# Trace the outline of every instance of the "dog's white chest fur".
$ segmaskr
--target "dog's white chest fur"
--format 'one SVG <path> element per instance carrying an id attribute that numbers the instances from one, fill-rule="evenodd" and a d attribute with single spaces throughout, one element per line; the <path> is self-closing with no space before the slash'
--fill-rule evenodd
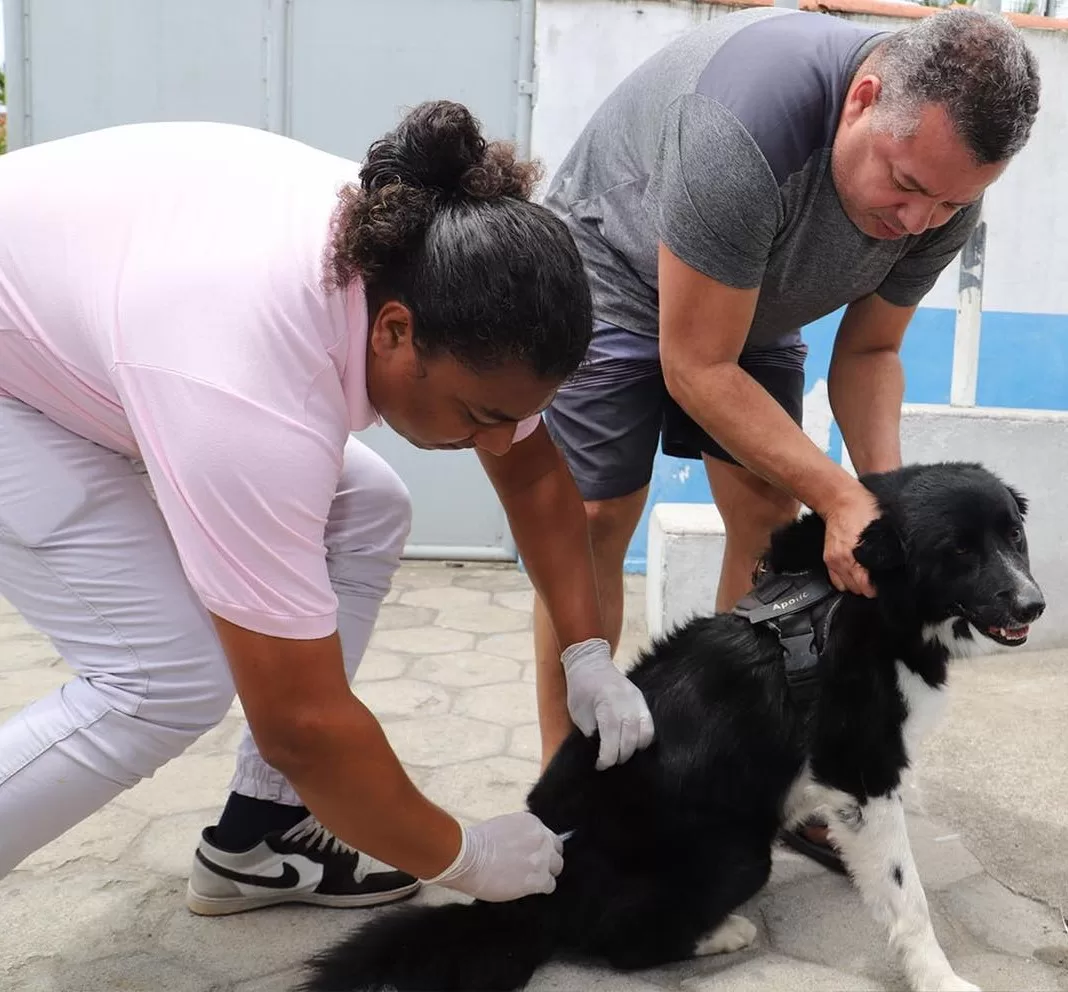
<path id="1" fill-rule="evenodd" d="M 898 687 L 907 708 L 907 716 L 902 729 L 902 735 L 910 765 L 915 762 L 920 744 L 937 726 L 945 713 L 947 702 L 947 695 L 943 687 L 933 687 L 899 661 L 896 666 Z"/>

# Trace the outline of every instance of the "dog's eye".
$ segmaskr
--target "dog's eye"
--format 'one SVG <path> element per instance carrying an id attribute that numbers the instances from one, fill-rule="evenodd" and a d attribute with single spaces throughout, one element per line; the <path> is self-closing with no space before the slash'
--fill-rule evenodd
<path id="1" fill-rule="evenodd" d="M 1023 530 L 1018 526 L 1013 526 L 1008 533 L 1008 539 L 1012 544 L 1017 545 L 1023 540 Z"/>
<path id="2" fill-rule="evenodd" d="M 956 556 L 965 556 L 972 553 L 972 548 L 967 544 L 963 542 L 959 542 L 954 545 L 953 551 Z"/>

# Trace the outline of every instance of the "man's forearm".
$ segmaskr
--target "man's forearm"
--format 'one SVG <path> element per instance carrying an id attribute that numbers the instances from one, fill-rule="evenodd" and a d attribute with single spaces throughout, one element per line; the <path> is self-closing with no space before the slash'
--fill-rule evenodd
<path id="1" fill-rule="evenodd" d="M 858 353 L 848 353 L 836 356 L 830 369 L 828 387 L 831 408 L 854 466 L 859 474 L 888 471 L 901 465 L 900 434 L 900 418 L 904 387 L 904 374 L 897 350 L 888 349 Z"/>
<path id="2" fill-rule="evenodd" d="M 669 383 L 673 396 L 694 420 L 735 458 L 757 475 L 790 494 L 820 514 L 826 514 L 837 501 L 843 488 L 850 489 L 856 484 L 845 470 L 817 447 L 768 393 L 736 363 L 720 363 L 706 368 L 690 369 L 673 376 Z"/>

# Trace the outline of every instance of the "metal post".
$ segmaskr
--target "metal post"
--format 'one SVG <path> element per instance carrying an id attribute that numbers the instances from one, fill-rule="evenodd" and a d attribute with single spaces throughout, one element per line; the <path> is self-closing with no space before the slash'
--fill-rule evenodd
<path id="1" fill-rule="evenodd" d="M 29 42 L 30 22 L 29 5 L 22 0 L 3 0 L 3 9 L 0 13 L 4 18 L 7 125 L 7 147 L 10 152 L 32 142 L 32 122 L 29 67 Z"/>
<path id="2" fill-rule="evenodd" d="M 975 407 L 976 397 L 982 312 L 982 296 L 987 225 L 982 216 L 961 251 L 958 302 L 955 327 L 950 397 L 950 406 Z"/>
<path id="3" fill-rule="evenodd" d="M 536 0 L 520 0 L 519 8 L 518 63 L 517 90 L 516 138 L 516 151 L 520 158 L 529 158 L 531 153 L 531 143 L 533 108 L 536 94 L 535 73 Z"/>

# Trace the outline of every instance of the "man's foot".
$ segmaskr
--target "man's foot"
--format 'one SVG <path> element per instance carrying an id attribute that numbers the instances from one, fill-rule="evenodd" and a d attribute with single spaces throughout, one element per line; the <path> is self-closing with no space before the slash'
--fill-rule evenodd
<path id="1" fill-rule="evenodd" d="M 205 828 L 196 851 L 186 897 L 187 908 L 199 915 L 226 915 L 284 903 L 300 903 L 339 908 L 369 907 L 411 897 L 421 887 L 418 879 L 354 850 L 336 838 L 310 815 L 289 830 L 268 832 L 258 843 L 243 851 L 228 851 L 216 846 L 213 827 Z"/>
<path id="2" fill-rule="evenodd" d="M 779 839 L 788 846 L 831 870 L 843 875 L 849 875 L 836 850 L 830 842 L 826 825 L 815 817 L 791 830 L 779 830 Z"/>

